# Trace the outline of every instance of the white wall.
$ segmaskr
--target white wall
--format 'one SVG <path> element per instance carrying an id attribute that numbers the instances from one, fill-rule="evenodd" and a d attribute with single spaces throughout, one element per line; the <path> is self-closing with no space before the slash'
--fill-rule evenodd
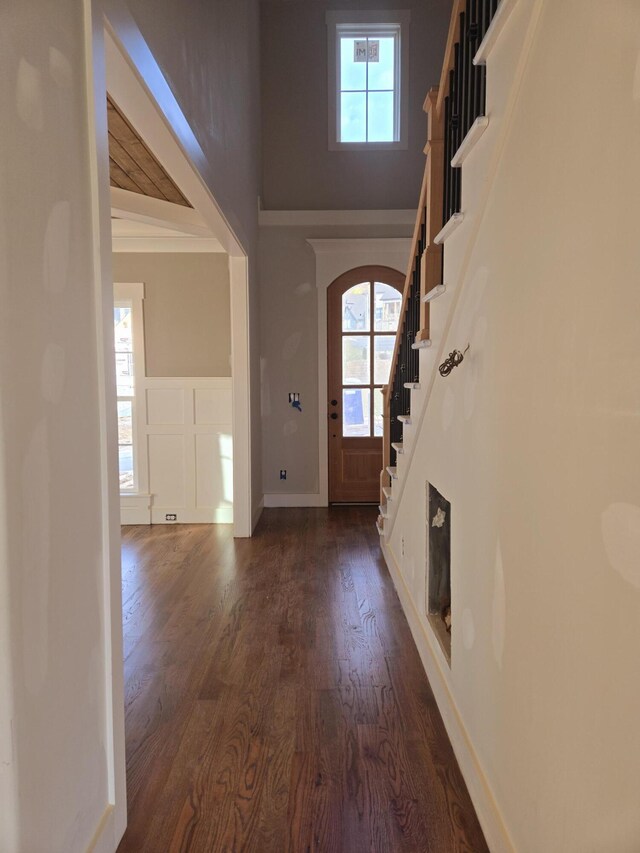
<path id="1" fill-rule="evenodd" d="M 389 546 L 391 561 L 397 564 L 426 637 L 432 637 L 434 670 L 444 673 L 443 711 L 450 720 L 455 716 L 444 695 L 448 689 L 517 852 L 528 853 L 631 853 L 640 849 L 640 681 L 637 676 L 640 615 L 640 287 L 640 5 L 634 0 L 616 2 L 520 0 L 489 63 L 489 129 L 463 169 L 464 224 L 445 246 L 447 298 L 458 303 L 450 330 L 436 343 L 443 353 L 472 343 L 466 361 L 448 378 L 435 381 Z M 451 671 L 440 656 L 425 619 L 425 481 L 431 481 L 452 503 L 453 634 Z M 523 73 L 511 119 L 495 93 L 519 85 L 518 62 Z M 513 41 L 537 11 L 541 16 L 529 31 L 531 54 L 524 39 L 515 51 Z M 482 151 L 494 145 L 496 174 L 489 188 L 483 183 L 493 167 Z M 433 306 L 434 316 L 448 307 L 438 299 Z"/>
<path id="2" fill-rule="evenodd" d="M 0 98 L 5 113 L 0 130 L 0 545 L 0 849 L 5 853 L 24 851 L 85 852 L 100 825 L 106 828 L 116 788 L 120 797 L 123 776 L 114 777 L 111 714 L 112 674 L 118 679 L 119 648 L 111 646 L 108 584 L 117 575 L 118 557 L 110 552 L 117 511 L 115 425 L 109 428 L 107 453 L 105 399 L 113 406 L 113 381 L 103 399 L 104 334 L 112 327 L 112 312 L 103 323 L 99 264 L 94 265 L 92 228 L 96 211 L 89 159 L 95 137 L 87 95 L 83 24 L 85 8 L 80 0 L 60 0 L 54 4 L 29 0 L 3 5 L 0 10 Z M 124 797 L 119 800 L 119 820 L 124 819 Z"/>

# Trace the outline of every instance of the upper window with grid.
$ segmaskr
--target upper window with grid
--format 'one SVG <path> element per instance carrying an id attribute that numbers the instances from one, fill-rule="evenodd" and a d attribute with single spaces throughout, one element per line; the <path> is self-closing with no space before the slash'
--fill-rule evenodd
<path id="1" fill-rule="evenodd" d="M 330 149 L 351 148 L 406 148 L 406 64 L 406 26 L 402 22 L 364 21 L 341 21 L 338 17 L 339 13 L 328 13 L 330 46 L 329 57 L 330 66 L 329 143 Z M 366 16 L 380 17 L 379 13 L 361 13 Z"/>
<path id="2" fill-rule="evenodd" d="M 398 75 L 396 71 L 399 28 L 395 26 L 394 31 L 383 35 L 360 37 L 340 33 L 340 142 L 392 142 L 398 139 L 398 101 L 396 85 Z"/>

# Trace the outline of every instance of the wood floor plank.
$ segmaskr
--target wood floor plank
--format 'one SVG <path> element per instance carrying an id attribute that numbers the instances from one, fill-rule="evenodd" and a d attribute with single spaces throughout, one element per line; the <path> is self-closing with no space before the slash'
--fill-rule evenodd
<path id="1" fill-rule="evenodd" d="M 118 853 L 386 853 L 485 853 L 487 848 L 398 599 L 380 553 L 373 509 L 366 507 L 266 510 L 252 540 L 233 540 L 228 526 L 194 525 L 123 528 L 123 592 L 126 650 L 126 725 L 129 823 Z"/>

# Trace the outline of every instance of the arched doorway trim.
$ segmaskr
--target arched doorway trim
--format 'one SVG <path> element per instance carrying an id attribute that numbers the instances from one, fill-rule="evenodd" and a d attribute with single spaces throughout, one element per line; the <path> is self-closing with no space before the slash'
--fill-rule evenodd
<path id="1" fill-rule="evenodd" d="M 331 283 L 342 274 L 356 267 L 375 265 L 387 266 L 402 271 L 406 271 L 411 251 L 411 238 L 396 238 L 312 239 L 306 240 L 314 250 L 316 263 L 316 283 L 318 299 L 318 378 L 319 430 L 318 453 L 319 487 L 317 494 L 294 496 L 289 506 L 328 506 L 328 425 L 326 414 L 327 384 L 327 315 L 326 292 Z"/>
<path id="2" fill-rule="evenodd" d="M 391 267 L 379 265 L 368 265 L 355 268 L 339 276 L 327 289 L 328 396 L 324 403 L 328 424 L 329 503 L 367 502 L 378 503 L 380 491 L 380 472 L 383 466 L 382 388 L 387 382 L 400 314 L 405 278 L 404 274 Z"/>

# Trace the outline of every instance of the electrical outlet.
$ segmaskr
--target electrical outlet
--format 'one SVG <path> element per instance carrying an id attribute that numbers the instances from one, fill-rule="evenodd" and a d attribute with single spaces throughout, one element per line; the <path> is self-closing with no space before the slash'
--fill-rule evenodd
<path id="1" fill-rule="evenodd" d="M 169 513 L 165 515 L 165 520 L 168 521 L 177 521 L 177 514 L 173 513 Z"/>
<path id="2" fill-rule="evenodd" d="M 405 552 L 405 546 L 404 537 L 402 537 L 401 540 L 401 554 L 404 558 Z"/>
<path id="3" fill-rule="evenodd" d="M 289 404 L 294 408 L 300 412 L 302 412 L 302 408 L 300 398 L 300 394 L 297 392 L 289 392 L 288 396 Z"/>
<path id="4" fill-rule="evenodd" d="M 287 478 L 287 473 L 286 469 L 281 469 L 280 472 L 280 480 L 286 480 Z"/>

